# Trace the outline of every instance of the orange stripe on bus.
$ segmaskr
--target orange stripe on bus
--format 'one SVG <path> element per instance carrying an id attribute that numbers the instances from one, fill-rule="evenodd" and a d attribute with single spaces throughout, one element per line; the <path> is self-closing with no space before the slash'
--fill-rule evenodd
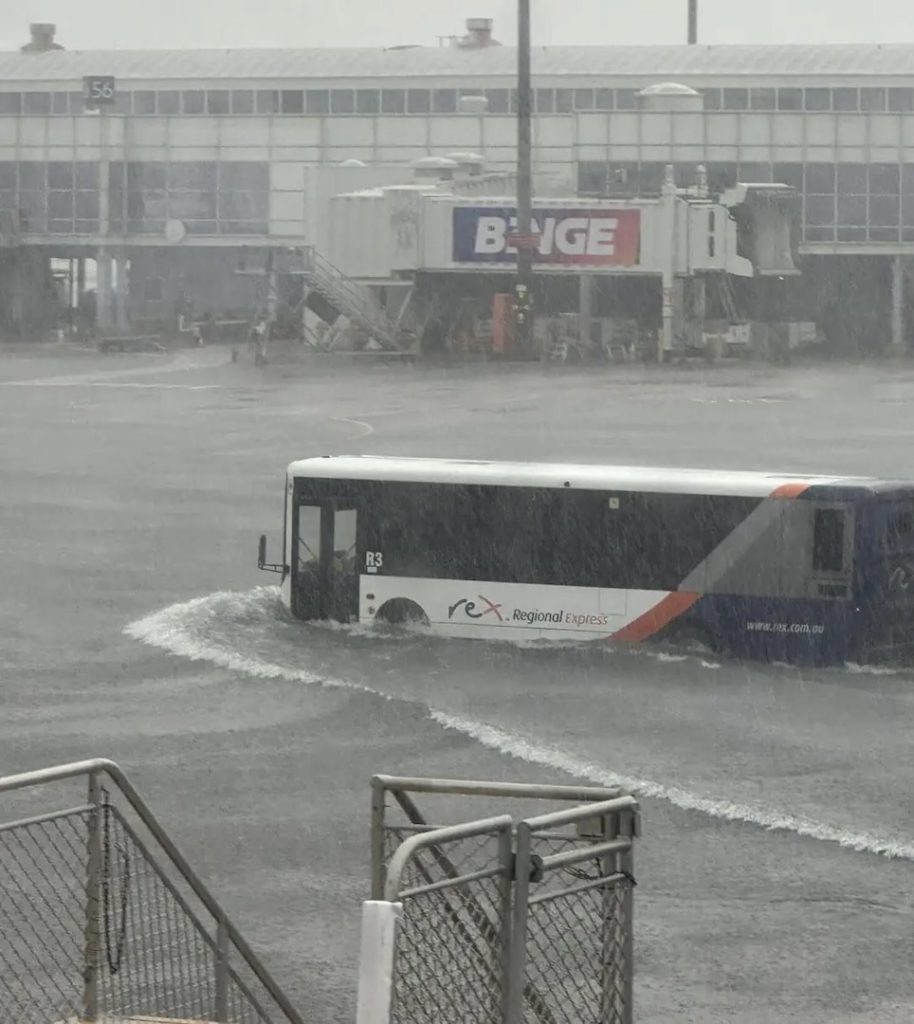
<path id="1" fill-rule="evenodd" d="M 702 595 L 698 593 L 683 591 L 676 591 L 668 594 L 653 607 L 613 635 L 613 639 L 625 641 L 641 641 L 655 634 L 670 622 L 688 610 Z"/>
<path id="2" fill-rule="evenodd" d="M 807 490 L 811 486 L 807 483 L 795 482 L 779 485 L 770 495 L 771 498 L 796 498 Z"/>

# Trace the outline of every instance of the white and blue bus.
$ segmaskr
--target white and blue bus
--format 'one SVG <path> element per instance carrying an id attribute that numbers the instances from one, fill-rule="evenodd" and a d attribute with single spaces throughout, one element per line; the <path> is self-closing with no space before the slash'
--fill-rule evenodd
<path id="1" fill-rule="evenodd" d="M 400 623 L 416 620 L 449 637 L 467 638 L 701 642 L 725 654 L 799 663 L 837 663 L 904 654 L 914 643 L 914 484 L 870 479 L 720 471 L 378 457 L 325 457 L 293 462 L 287 472 L 283 563 L 268 566 L 262 536 L 258 566 L 282 573 L 282 598 L 294 616 L 307 620 Z"/>

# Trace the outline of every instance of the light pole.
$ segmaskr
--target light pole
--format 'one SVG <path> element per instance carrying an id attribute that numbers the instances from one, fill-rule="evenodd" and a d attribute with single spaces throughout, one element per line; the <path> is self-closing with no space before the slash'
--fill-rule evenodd
<path id="1" fill-rule="evenodd" d="M 518 0 L 517 153 L 517 203 L 516 246 L 517 250 L 516 311 L 516 342 L 523 355 L 531 355 L 533 347 L 533 312 L 532 289 L 533 274 L 532 219 L 532 172 L 530 42 L 530 0 Z"/>
<path id="2" fill-rule="evenodd" d="M 697 43 L 697 29 L 698 7 L 698 0 L 688 0 L 688 42 L 691 46 Z"/>

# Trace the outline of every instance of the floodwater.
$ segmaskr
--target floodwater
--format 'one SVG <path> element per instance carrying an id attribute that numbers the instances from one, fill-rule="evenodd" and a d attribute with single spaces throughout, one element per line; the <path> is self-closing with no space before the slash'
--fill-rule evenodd
<path id="1" fill-rule="evenodd" d="M 90 755 L 113 756 L 126 769 L 304 1012 L 332 1022 L 354 1020 L 359 902 L 368 895 L 368 778 L 378 773 L 629 785 L 642 797 L 644 835 L 636 850 L 637 1017 L 653 1021 L 902 1021 L 914 1013 L 910 966 L 914 952 L 914 672 L 853 665 L 819 671 L 736 663 L 669 650 L 451 642 L 417 631 L 401 636 L 291 621 L 253 564 L 260 531 L 278 551 L 284 465 L 293 458 L 326 452 L 532 459 L 914 476 L 911 452 L 914 367 L 800 366 L 784 370 L 748 365 L 545 371 L 538 367 L 427 367 L 331 360 L 259 370 L 209 349 L 171 357 L 9 352 L 0 358 L 0 515 L 2 534 L 0 770 L 6 773 Z"/>

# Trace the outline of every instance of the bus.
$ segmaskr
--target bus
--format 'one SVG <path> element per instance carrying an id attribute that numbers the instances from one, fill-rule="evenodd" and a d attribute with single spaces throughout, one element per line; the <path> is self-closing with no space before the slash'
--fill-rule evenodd
<path id="1" fill-rule="evenodd" d="M 260 537 L 259 568 L 282 573 L 281 597 L 293 616 L 305 620 L 399 624 L 417 621 L 448 637 L 498 640 L 607 640 L 623 643 L 665 639 L 679 645 L 697 643 L 729 656 L 795 663 L 826 664 L 903 657 L 914 642 L 914 483 L 859 477 L 791 475 L 750 472 L 358 456 L 324 456 L 292 462 L 287 471 L 282 564 L 266 563 L 266 536 Z"/>

